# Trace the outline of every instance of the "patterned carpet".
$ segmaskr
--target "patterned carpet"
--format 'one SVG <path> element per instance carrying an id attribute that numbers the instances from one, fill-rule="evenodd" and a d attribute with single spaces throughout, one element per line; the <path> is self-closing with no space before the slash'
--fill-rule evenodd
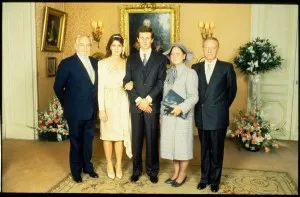
<path id="1" fill-rule="evenodd" d="M 144 173 L 138 182 L 132 184 L 129 180 L 132 172 L 132 166 L 131 162 L 124 162 L 123 167 L 123 171 L 124 175 L 122 179 L 117 178 L 114 180 L 108 178 L 106 174 L 106 162 L 98 158 L 93 158 L 93 162 L 96 172 L 101 176 L 97 179 L 94 179 L 85 174 L 82 176 L 83 182 L 79 184 L 74 182 L 70 174 L 60 181 L 47 192 L 52 193 L 119 193 L 170 194 L 212 194 L 209 186 L 203 190 L 197 190 L 196 187 L 199 181 L 200 175 L 200 170 L 199 166 L 189 166 L 188 177 L 185 184 L 177 188 L 172 187 L 164 182 L 172 173 L 173 168 L 171 163 L 169 164 L 160 164 L 159 182 L 156 184 L 152 184 L 146 174 Z M 298 194 L 298 189 L 288 174 L 284 172 L 262 171 L 255 170 L 233 169 L 224 168 L 222 174 L 220 189 L 217 194 Z"/>

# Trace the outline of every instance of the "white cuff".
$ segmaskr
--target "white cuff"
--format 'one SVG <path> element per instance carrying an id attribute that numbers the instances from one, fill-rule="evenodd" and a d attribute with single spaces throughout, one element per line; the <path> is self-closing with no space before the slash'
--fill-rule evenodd
<path id="1" fill-rule="evenodd" d="M 149 103 L 150 105 L 152 102 L 152 98 L 148 95 L 146 98 L 146 99 Z"/>
<path id="2" fill-rule="evenodd" d="M 143 98 L 139 97 L 135 100 L 135 103 L 141 102 L 139 101 Z"/>

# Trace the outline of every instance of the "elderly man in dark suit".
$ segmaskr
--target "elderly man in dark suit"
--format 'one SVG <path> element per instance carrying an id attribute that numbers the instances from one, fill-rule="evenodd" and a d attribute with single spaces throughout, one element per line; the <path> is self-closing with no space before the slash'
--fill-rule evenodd
<path id="1" fill-rule="evenodd" d="M 211 191 L 216 193 L 219 189 L 223 162 L 224 148 L 224 144 L 227 128 L 229 125 L 229 109 L 235 98 L 237 89 L 236 79 L 236 75 L 232 64 L 217 59 L 217 55 L 219 47 L 219 41 L 213 37 L 209 37 L 203 41 L 203 50 L 205 58 L 204 62 L 199 63 L 192 65 L 192 68 L 196 70 L 199 80 L 199 101 L 195 108 L 195 123 L 198 130 L 199 137 L 201 144 L 201 180 L 197 187 L 199 190 L 204 189 L 207 185 L 211 185 Z"/>
<path id="2" fill-rule="evenodd" d="M 154 34 L 151 28 L 146 26 L 141 26 L 138 30 L 137 35 L 137 39 L 140 45 L 140 49 L 139 52 L 134 53 L 128 57 L 126 65 L 126 74 L 123 81 L 123 84 L 127 90 L 129 96 L 132 126 L 133 175 L 131 177 L 131 182 L 137 182 L 142 173 L 142 153 L 144 134 L 146 135 L 146 172 L 153 184 L 158 182 L 159 163 L 158 142 L 158 130 L 160 106 L 164 81 L 166 76 L 166 57 L 151 49 L 151 45 L 153 42 Z M 124 85 L 131 81 L 133 82 L 133 89 L 130 90 Z"/>
<path id="3" fill-rule="evenodd" d="M 95 129 L 95 123 L 98 110 L 97 107 L 97 86 L 98 82 L 97 65 L 97 60 L 89 56 L 92 41 L 90 37 L 86 36 L 78 36 L 75 43 L 75 48 L 77 52 L 73 55 L 62 60 L 59 65 L 54 85 L 54 90 L 64 110 L 64 118 L 66 118 L 69 127 L 70 141 L 70 166 L 72 177 L 75 182 L 82 182 L 81 172 L 87 173 L 91 177 L 98 178 L 98 174 L 94 170 L 92 162 L 91 164 L 92 152 L 92 145 Z"/>

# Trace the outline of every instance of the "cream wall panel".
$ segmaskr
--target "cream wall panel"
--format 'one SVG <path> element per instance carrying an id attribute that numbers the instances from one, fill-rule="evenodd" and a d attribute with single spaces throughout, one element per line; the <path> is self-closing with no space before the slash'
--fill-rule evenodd
<path id="1" fill-rule="evenodd" d="M 298 77 L 298 71 L 296 75 L 295 69 L 298 65 L 296 62 L 296 56 L 298 55 L 297 48 L 297 34 L 298 32 L 297 27 L 298 11 L 296 5 L 253 5 L 252 10 L 252 21 L 251 36 L 253 40 L 256 37 L 268 38 L 272 44 L 277 45 L 278 54 L 283 58 L 282 69 L 266 73 L 262 75 L 257 90 L 258 94 L 258 98 L 264 105 L 263 109 L 267 115 L 266 118 L 276 124 L 276 126 L 281 127 L 282 126 L 285 130 L 283 135 L 279 133 L 274 136 L 279 139 L 295 140 L 294 136 L 298 131 L 298 124 L 292 122 L 292 116 L 294 105 L 298 105 L 294 100 L 295 88 L 298 88 L 294 78 Z M 294 123 L 296 126 L 297 130 L 291 128 Z"/>
<path id="2" fill-rule="evenodd" d="M 27 139 L 35 139 L 34 130 L 27 126 L 34 126 L 37 121 L 36 115 L 37 107 L 36 68 L 36 53 L 35 48 L 36 44 L 35 39 L 35 10 L 34 3 L 3 3 L 3 14 L 3 35 L 3 43 L 2 47 L 3 51 L 3 74 L 2 78 L 3 82 L 3 121 L 5 133 L 4 138 Z"/>

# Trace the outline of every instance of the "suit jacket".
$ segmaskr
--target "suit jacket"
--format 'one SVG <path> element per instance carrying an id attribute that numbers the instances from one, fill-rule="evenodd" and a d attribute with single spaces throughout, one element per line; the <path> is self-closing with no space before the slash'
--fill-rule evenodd
<path id="1" fill-rule="evenodd" d="M 54 87 L 54 91 L 60 102 L 64 110 L 64 118 L 68 119 L 81 120 L 86 120 L 91 119 L 93 115 L 95 119 L 98 110 L 97 93 L 98 80 L 97 63 L 99 61 L 91 57 L 89 57 L 90 60 L 95 72 L 95 80 L 94 85 L 92 82 L 87 71 L 78 56 L 75 53 L 74 55 L 62 60 L 59 65 L 55 80 Z"/>
<path id="2" fill-rule="evenodd" d="M 236 75 L 232 64 L 223 61 L 217 60 L 216 64 L 211 77 L 208 85 L 206 79 L 205 73 L 204 62 L 199 63 L 192 65 L 192 68 L 195 69 L 198 75 L 199 81 L 198 90 L 199 88 L 199 101 L 195 107 L 195 123 L 198 129 L 205 130 L 209 130 L 226 129 L 229 125 L 229 108 L 234 100 L 236 94 L 237 88 L 236 79 Z"/>
<path id="3" fill-rule="evenodd" d="M 132 90 L 127 91 L 129 96 L 130 102 L 130 112 L 135 113 L 139 113 L 143 112 L 136 106 L 135 100 L 139 97 L 144 98 L 148 95 L 152 98 L 152 113 L 159 113 L 160 105 L 162 97 L 162 93 L 164 81 L 166 76 L 166 57 L 163 55 L 156 52 L 153 49 L 149 58 L 145 66 L 144 66 L 140 57 L 139 52 L 134 53 L 128 57 L 126 64 L 126 74 L 123 80 L 123 85 L 132 80 L 134 85 Z"/>

